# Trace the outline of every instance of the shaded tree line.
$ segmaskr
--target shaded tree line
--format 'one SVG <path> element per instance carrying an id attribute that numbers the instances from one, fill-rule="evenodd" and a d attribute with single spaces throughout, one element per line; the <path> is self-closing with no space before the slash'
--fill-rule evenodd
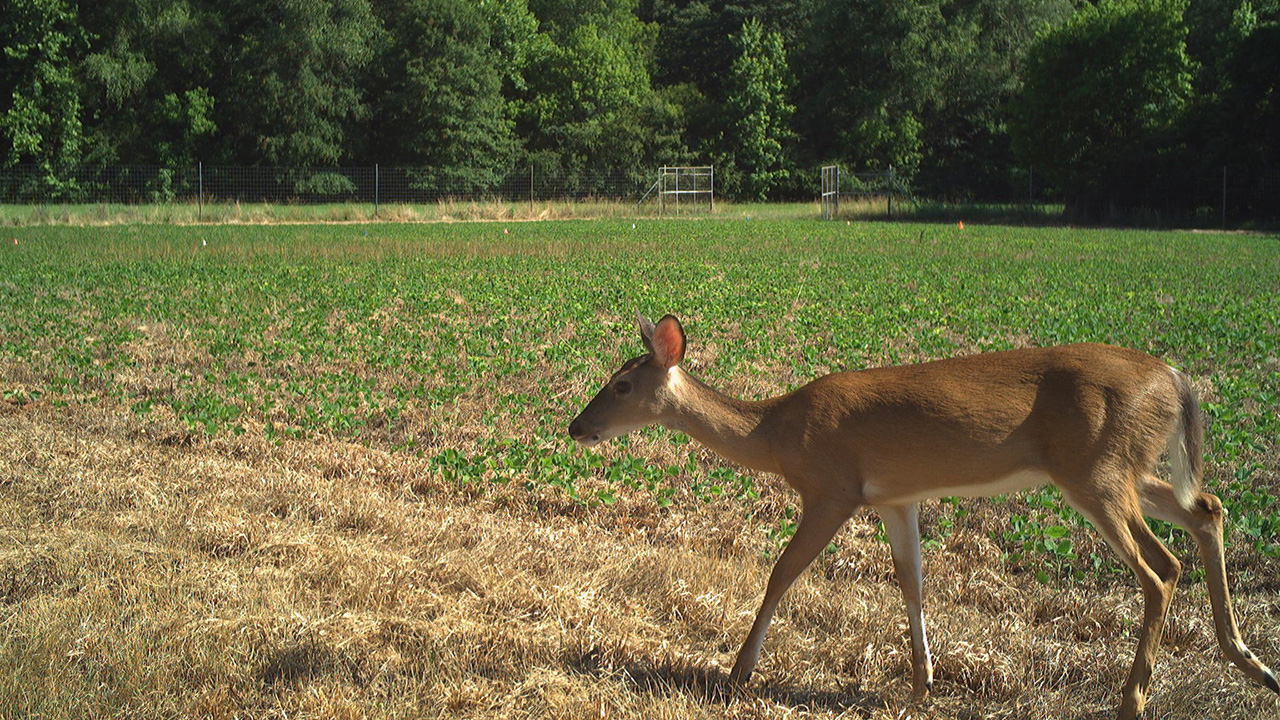
<path id="1" fill-rule="evenodd" d="M 1179 176 L 1216 177 L 1224 166 L 1276 167 L 1279 162 L 1280 0 L 695 0 L 0 0 L 0 166 L 36 166 L 53 192 L 65 167 L 92 164 L 339 166 L 376 163 L 425 167 L 448 186 L 476 190 L 493 187 L 511 168 L 533 164 L 556 172 L 622 167 L 646 176 L 659 164 L 713 162 L 719 191 L 741 198 L 812 197 L 820 164 L 837 163 L 854 172 L 894 168 L 920 195 L 953 200 L 1006 200 L 1019 194 L 1014 168 L 1033 168 L 1040 183 L 1081 219 L 1101 218 L 1116 210 L 1196 205 Z M 1264 216 L 1276 190 L 1263 187 L 1252 200 Z"/>

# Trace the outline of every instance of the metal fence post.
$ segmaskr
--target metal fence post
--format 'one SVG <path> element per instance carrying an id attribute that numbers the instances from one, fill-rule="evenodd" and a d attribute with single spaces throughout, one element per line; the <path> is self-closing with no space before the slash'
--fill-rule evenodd
<path id="1" fill-rule="evenodd" d="M 1222 216 L 1221 221 L 1223 231 L 1226 229 L 1227 203 L 1227 166 L 1224 164 L 1223 169 L 1222 196 Z"/>
<path id="2" fill-rule="evenodd" d="M 374 211 L 373 215 L 375 219 L 378 217 L 379 201 L 380 167 L 378 163 L 375 163 L 374 188 Z"/>
<path id="3" fill-rule="evenodd" d="M 199 189 L 198 200 L 198 221 L 202 221 L 203 199 L 203 168 L 202 161 L 198 161 L 198 185 Z"/>
<path id="4" fill-rule="evenodd" d="M 891 219 L 893 215 L 893 205 L 894 181 L 894 170 L 892 165 L 889 165 L 888 178 L 887 207 L 887 216 Z"/>
<path id="5" fill-rule="evenodd" d="M 663 167 L 658 169 L 658 218 L 662 217 L 663 210 L 667 200 L 667 165 L 663 165 Z"/>

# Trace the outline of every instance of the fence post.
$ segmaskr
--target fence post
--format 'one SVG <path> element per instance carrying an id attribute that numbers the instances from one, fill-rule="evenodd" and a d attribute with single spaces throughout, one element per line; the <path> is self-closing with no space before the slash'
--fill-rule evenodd
<path id="1" fill-rule="evenodd" d="M 674 206 L 673 215 L 680 215 L 680 173 L 678 169 L 674 175 L 674 189 L 673 193 L 674 203 L 673 201 Z"/>
<path id="2" fill-rule="evenodd" d="M 888 218 L 892 219 L 893 208 L 894 176 L 893 166 L 889 164 L 888 179 L 887 206 L 887 212 Z"/>
<path id="3" fill-rule="evenodd" d="M 1223 231 L 1226 229 L 1227 203 L 1227 166 L 1224 164 L 1223 171 L 1222 196 L 1222 216 L 1221 221 Z"/>
<path id="4" fill-rule="evenodd" d="M 663 211 L 667 209 L 662 205 L 666 202 L 667 190 L 667 164 L 662 167 L 658 168 L 658 218 L 662 217 Z"/>
<path id="5" fill-rule="evenodd" d="M 375 171 L 374 202 L 374 211 L 373 215 L 375 219 L 378 217 L 379 203 L 380 167 L 378 163 L 375 163 Z"/>
<path id="6" fill-rule="evenodd" d="M 202 161 L 198 161 L 198 185 L 199 189 L 198 196 L 198 222 L 202 221 L 203 199 L 203 168 Z"/>
<path id="7" fill-rule="evenodd" d="M 534 165 L 532 162 L 529 169 L 530 171 L 529 193 L 530 215 L 531 219 L 533 217 L 535 205 L 534 194 Z"/>

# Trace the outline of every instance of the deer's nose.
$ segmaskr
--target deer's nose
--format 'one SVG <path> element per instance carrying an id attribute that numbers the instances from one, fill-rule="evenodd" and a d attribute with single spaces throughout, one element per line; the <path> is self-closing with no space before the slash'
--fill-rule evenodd
<path id="1" fill-rule="evenodd" d="M 594 433 L 585 427 L 585 424 L 579 419 L 575 419 L 570 425 L 568 429 L 569 434 L 572 439 L 577 442 L 586 445 L 592 445 L 599 441 L 600 437 L 598 432 Z"/>

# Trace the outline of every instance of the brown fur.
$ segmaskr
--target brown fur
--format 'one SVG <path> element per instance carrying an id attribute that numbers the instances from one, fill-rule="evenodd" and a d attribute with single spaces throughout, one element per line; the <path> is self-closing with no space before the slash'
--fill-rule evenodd
<path id="1" fill-rule="evenodd" d="M 754 469 L 781 475 L 800 495 L 805 510 L 799 529 L 773 569 L 758 616 L 740 652 L 731 677 L 744 683 L 751 674 L 769 624 L 783 594 L 850 515 L 864 504 L 877 507 L 885 524 L 912 628 L 914 690 L 922 696 L 932 683 L 932 667 L 923 625 L 917 503 L 928 496 L 997 494 L 1051 480 L 1094 525 L 1136 576 L 1146 598 L 1136 656 L 1123 690 L 1119 717 L 1134 718 L 1142 713 L 1155 654 L 1181 567 L 1146 526 L 1143 513 L 1187 527 L 1201 546 L 1220 645 L 1227 657 L 1257 682 L 1276 690 L 1275 676 L 1244 647 L 1232 613 L 1222 558 L 1220 501 L 1200 492 L 1202 420 L 1187 379 L 1158 359 L 1133 350 L 1094 344 L 1025 349 L 953 358 L 916 365 L 837 373 L 822 377 L 786 395 L 755 402 L 727 397 L 685 373 L 678 365 L 684 354 L 684 332 L 676 318 L 667 315 L 656 326 L 641 318 L 641 333 L 650 354 L 628 361 L 570 425 L 570 436 L 589 445 L 653 422 L 686 432 L 728 459 Z M 1151 475 L 1165 447 L 1186 452 L 1186 463 L 1174 486 Z"/>

